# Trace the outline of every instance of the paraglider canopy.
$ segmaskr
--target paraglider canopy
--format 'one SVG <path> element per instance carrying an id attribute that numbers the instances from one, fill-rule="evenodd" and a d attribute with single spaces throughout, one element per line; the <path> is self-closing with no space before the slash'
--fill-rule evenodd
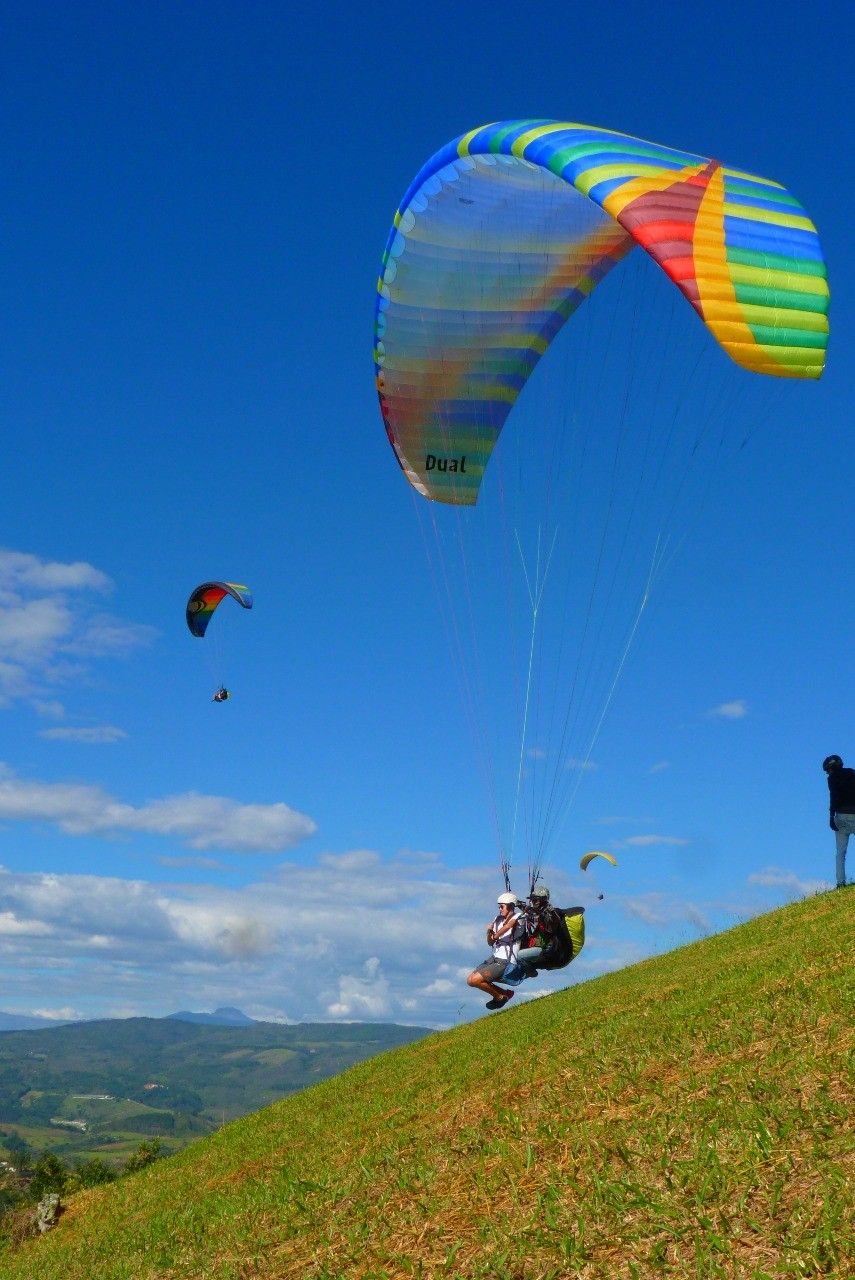
<path id="1" fill-rule="evenodd" d="M 473 505 L 498 435 L 536 364 L 563 326 L 619 260 L 639 245 L 690 303 L 711 334 L 735 363 L 752 372 L 788 378 L 818 378 L 823 370 L 828 329 L 826 271 L 816 230 L 800 203 L 778 183 L 707 158 L 598 127 L 557 121 L 513 120 L 478 127 L 446 145 L 424 165 L 404 195 L 387 242 L 375 311 L 375 364 L 380 405 L 388 437 L 413 488 L 436 502 Z"/>
<path id="2" fill-rule="evenodd" d="M 386 434 L 405 479 L 426 501 L 412 504 L 420 523 L 492 817 L 505 887 L 519 844 L 527 849 L 531 886 L 574 800 L 624 668 L 648 599 L 711 493 L 711 471 L 729 447 L 739 448 L 768 416 L 771 391 L 821 376 L 828 333 L 828 288 L 819 237 L 803 206 L 779 182 L 702 156 L 591 125 L 547 120 L 509 120 L 478 127 L 447 144 L 422 166 L 405 191 L 388 237 L 377 287 L 374 356 L 377 391 Z M 756 395 L 762 410 L 743 417 L 743 406 Z M 497 446 L 509 418 L 516 428 Z"/>
<path id="3" fill-rule="evenodd" d="M 246 609 L 251 609 L 253 604 L 252 594 L 246 585 L 219 581 L 201 583 L 190 595 L 186 608 L 186 618 L 188 627 L 192 635 L 200 638 L 204 636 L 214 611 L 226 596 L 230 596 Z"/>
<path id="4" fill-rule="evenodd" d="M 593 860 L 597 858 L 602 858 L 614 866 L 618 865 L 615 857 L 609 853 L 604 851 L 592 851 L 584 854 L 580 861 L 580 870 L 585 871 Z"/>

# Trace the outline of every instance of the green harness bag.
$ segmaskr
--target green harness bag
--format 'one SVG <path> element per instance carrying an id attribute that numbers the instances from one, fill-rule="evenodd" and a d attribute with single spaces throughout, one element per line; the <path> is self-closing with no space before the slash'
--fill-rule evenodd
<path id="1" fill-rule="evenodd" d="M 585 939 L 584 907 L 551 908 L 550 921 L 556 931 L 546 946 L 543 957 L 535 964 L 538 970 L 555 970 L 565 967 L 577 956 L 583 947 Z"/>
<path id="2" fill-rule="evenodd" d="M 563 912 L 564 923 L 570 939 L 572 947 L 571 959 L 575 959 L 584 946 L 585 938 L 584 907 L 574 907 Z"/>

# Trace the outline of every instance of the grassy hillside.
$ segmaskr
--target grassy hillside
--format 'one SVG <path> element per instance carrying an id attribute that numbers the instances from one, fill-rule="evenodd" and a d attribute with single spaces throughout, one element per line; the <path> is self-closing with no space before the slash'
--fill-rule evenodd
<path id="1" fill-rule="evenodd" d="M 206 1137 L 177 1155 L 115 1185 L 77 1195 L 54 1232 L 0 1258 L 0 1275 L 6 1280 L 268 1280 L 276 1276 L 325 1280 L 414 1276 L 507 1280 L 630 1280 L 666 1276 L 775 1280 L 793 1276 L 855 1277 L 853 1217 L 853 891 L 818 896 L 676 952 L 380 1056 Z"/>

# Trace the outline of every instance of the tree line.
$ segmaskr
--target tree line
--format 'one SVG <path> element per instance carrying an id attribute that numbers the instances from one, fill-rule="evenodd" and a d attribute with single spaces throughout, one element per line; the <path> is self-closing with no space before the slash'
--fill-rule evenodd
<path id="1" fill-rule="evenodd" d="M 34 1152 L 25 1141 L 16 1134 L 7 1134 L 2 1139 L 8 1157 L 0 1171 L 0 1242 L 15 1242 L 28 1233 L 35 1207 L 45 1196 L 56 1192 L 62 1199 L 80 1190 L 108 1183 L 147 1167 L 161 1156 L 161 1144 L 158 1138 L 142 1141 L 134 1152 L 121 1164 L 112 1164 L 99 1157 L 67 1161 L 51 1151 Z"/>

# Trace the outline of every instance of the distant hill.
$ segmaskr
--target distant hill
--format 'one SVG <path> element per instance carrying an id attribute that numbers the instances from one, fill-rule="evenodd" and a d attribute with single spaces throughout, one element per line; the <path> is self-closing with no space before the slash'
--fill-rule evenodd
<path id="1" fill-rule="evenodd" d="M 249 1017 L 238 1009 L 231 1007 L 222 1007 L 217 1009 L 212 1013 L 200 1012 L 180 1011 L 167 1016 L 173 1020 L 206 1025 L 243 1026 L 256 1025 L 256 1020 Z"/>
<path id="2" fill-rule="evenodd" d="M 340 1280 L 421 1276 L 426 1280 L 559 1280 L 696 1280 L 855 1276 L 855 1242 L 852 1235 L 853 1135 L 852 1051 L 855 974 L 851 953 L 854 888 L 817 896 L 673 952 L 400 1048 L 223 1128 L 141 1173 L 73 1197 L 53 1232 L 0 1255 L 2 1280 L 124 1280 L 128 1277 L 179 1277 L 183 1280 Z M 172 1028 L 254 1038 L 259 1029 L 203 1029 L 172 1022 Z"/>
<path id="3" fill-rule="evenodd" d="M 166 1015 L 169 1019 L 205 1025 L 240 1026 L 256 1025 L 256 1021 L 235 1007 L 220 1007 L 211 1013 L 205 1012 L 181 1011 Z M 82 1020 L 74 1019 L 54 1019 L 36 1015 L 25 1015 L 0 1011 L 0 1031 L 45 1029 L 72 1024 Z"/>
<path id="4" fill-rule="evenodd" d="M 118 1161 L 144 1137 L 160 1136 L 167 1150 L 174 1150 L 225 1122 L 328 1078 L 373 1055 L 423 1037 L 427 1029 L 389 1024 L 281 1024 L 255 1022 L 233 1009 L 201 1017 L 237 1016 L 245 1020 L 240 1026 L 191 1022 L 176 1017 L 104 1020 L 33 1030 L 7 1031 L 0 1035 L 0 1149 L 23 1138 L 34 1150 L 49 1147 L 65 1155 L 101 1155 Z"/>
<path id="5" fill-rule="evenodd" d="M 255 1025 L 256 1021 L 237 1008 L 229 1007 L 220 1007 L 212 1013 L 204 1012 L 182 1011 L 167 1015 L 169 1019 L 206 1025 L 241 1026 Z M 0 1011 L 0 1031 L 45 1029 L 67 1025 L 80 1020 L 74 1019 L 54 1019 L 36 1015 L 25 1015 Z"/>
<path id="6" fill-rule="evenodd" d="M 36 1015 L 23 1015 L 0 1011 L 0 1032 L 5 1031 L 47 1028 L 67 1025 L 68 1020 L 57 1020 Z"/>

